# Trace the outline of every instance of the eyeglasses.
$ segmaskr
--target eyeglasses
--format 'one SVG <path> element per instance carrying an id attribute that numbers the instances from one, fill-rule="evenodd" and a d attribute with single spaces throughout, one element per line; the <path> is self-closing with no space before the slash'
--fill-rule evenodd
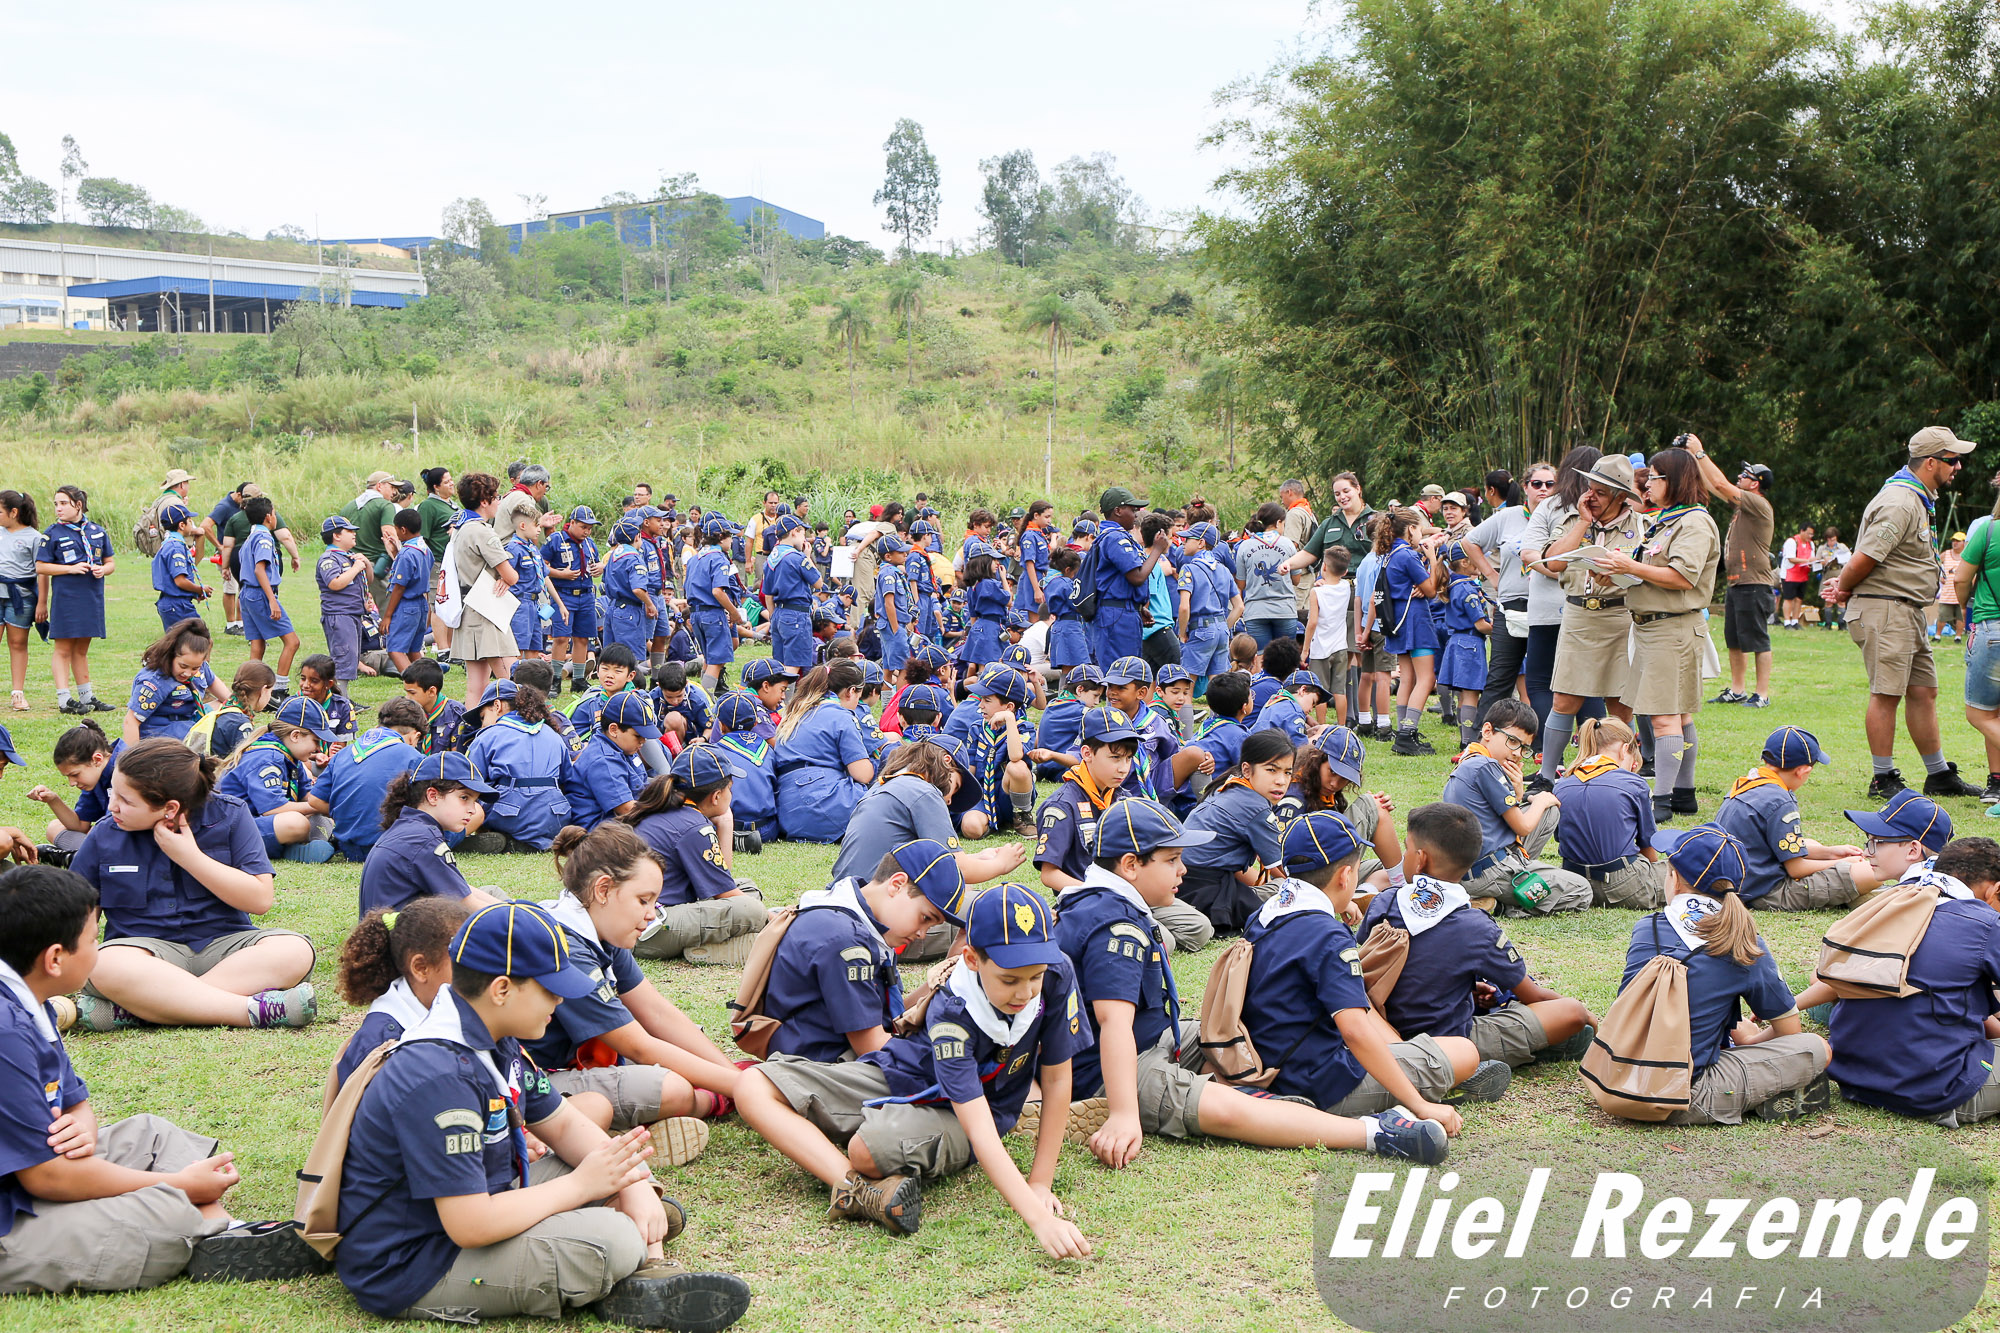
<path id="1" fill-rule="evenodd" d="M 1525 484 L 1527 487 L 1537 489 L 1553 489 L 1557 483 L 1552 479 L 1530 479 Z"/>
<path id="2" fill-rule="evenodd" d="M 1885 838 L 1870 836 L 1865 841 L 1865 847 L 1867 851 L 1871 855 L 1884 848 L 1900 846 L 1912 842 L 1911 838 Z"/>
<path id="3" fill-rule="evenodd" d="M 1494 739 L 1504 742 L 1512 752 L 1517 753 L 1524 752 L 1533 742 L 1519 738 L 1508 732 L 1503 731 L 1494 733 Z"/>

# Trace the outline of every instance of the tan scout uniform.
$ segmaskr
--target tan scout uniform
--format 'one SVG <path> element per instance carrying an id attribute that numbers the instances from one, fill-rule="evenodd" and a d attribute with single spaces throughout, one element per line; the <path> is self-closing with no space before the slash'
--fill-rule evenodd
<path id="1" fill-rule="evenodd" d="M 1871 694 L 1904 697 L 1910 688 L 1937 687 L 1937 675 L 1926 632 L 1925 612 L 1935 597 L 1941 573 L 1932 542 L 1931 514 L 1919 491 L 1893 477 L 1865 508 L 1853 552 L 1876 560 L 1876 567 L 1853 588 L 1845 621 L 1850 637 L 1861 650 Z"/>
<path id="2" fill-rule="evenodd" d="M 1635 649 L 1623 701 L 1634 713 L 1647 716 L 1695 713 L 1701 704 L 1701 676 L 1708 630 L 1701 612 L 1711 603 L 1722 549 L 1718 528 L 1706 510 L 1697 506 L 1665 521 L 1649 524 L 1634 558 L 1642 564 L 1672 568 L 1692 584 L 1689 589 L 1671 589 L 1645 582 L 1628 590 L 1626 600 L 1635 628 Z"/>
<path id="3" fill-rule="evenodd" d="M 1560 577 L 1565 598 L 1559 643 L 1550 684 L 1553 692 L 1585 698 L 1619 698 L 1626 689 L 1631 618 L 1628 606 L 1629 592 L 1600 583 L 1584 565 L 1571 561 Z M 1581 544 L 1594 545 L 1630 554 L 1637 549 L 1644 526 L 1644 517 L 1629 505 L 1608 524 L 1591 523 Z"/>

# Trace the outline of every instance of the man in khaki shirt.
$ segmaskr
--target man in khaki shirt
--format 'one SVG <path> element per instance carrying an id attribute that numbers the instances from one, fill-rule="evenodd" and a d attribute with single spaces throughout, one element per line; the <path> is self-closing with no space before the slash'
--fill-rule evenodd
<path id="1" fill-rule="evenodd" d="M 1730 686 L 1709 702 L 1734 703 L 1760 708 L 1769 705 L 1772 660 L 1769 622 L 1774 604 L 1776 573 L 1770 558 L 1775 522 L 1770 494 L 1774 476 L 1766 465 L 1743 461 L 1733 486 L 1721 468 L 1707 455 L 1700 439 L 1689 433 L 1684 446 L 1697 463 L 1707 491 L 1736 509 L 1725 536 L 1723 564 L 1728 585 L 1725 601 L 1724 636 L 1730 664 Z M 1745 694 L 1746 660 L 1754 661 L 1755 691 Z"/>
<path id="2" fill-rule="evenodd" d="M 1934 425 L 1918 431 L 1908 442 L 1909 463 L 1892 476 L 1865 509 L 1852 555 L 1827 601 L 1847 605 L 1847 631 L 1862 652 L 1871 691 L 1864 723 L 1873 766 L 1870 798 L 1886 800 L 1905 785 L 1894 764 L 1895 721 L 1899 704 L 1906 704 L 1905 724 L 1927 770 L 1924 795 L 1978 797 L 1981 789 L 1959 779 L 1957 766 L 1943 759 L 1936 708 L 1937 676 L 1926 632 L 1925 612 L 1936 596 L 1940 571 L 1931 535 L 1935 496 L 1954 480 L 1975 443 L 1958 439 L 1950 429 Z"/>
<path id="3" fill-rule="evenodd" d="M 1291 541 L 1297 550 L 1303 551 L 1307 542 L 1318 528 L 1319 522 L 1307 500 L 1303 480 L 1289 479 L 1281 483 L 1278 493 L 1278 501 L 1285 506 L 1284 536 Z M 1296 600 L 1300 619 L 1304 619 L 1315 578 L 1307 578 L 1298 583 Z"/>

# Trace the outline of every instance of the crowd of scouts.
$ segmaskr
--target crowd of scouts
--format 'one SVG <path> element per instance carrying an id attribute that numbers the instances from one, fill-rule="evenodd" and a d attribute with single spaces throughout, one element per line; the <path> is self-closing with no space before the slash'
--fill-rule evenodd
<path id="1" fill-rule="evenodd" d="M 1229 544 L 1203 509 L 1156 515 L 1119 487 L 1062 542 L 1039 501 L 1003 539 L 985 510 L 950 556 L 926 507 L 848 516 L 840 579 L 819 527 L 771 495 L 756 535 L 711 513 L 691 525 L 636 493 L 600 552 L 586 506 L 544 516 L 528 472 L 502 503 L 485 477 L 455 514 L 397 510 L 390 476 L 324 523 L 316 573 L 327 652 L 305 657 L 281 605 L 283 526 L 267 498 L 239 486 L 233 621 L 259 652 L 225 684 L 213 673 L 193 512 L 163 496 L 154 569 L 163 633 L 145 652 L 120 727 L 99 725 L 84 649 L 101 634 L 109 542 L 78 491 L 46 555 L 96 574 L 50 616 L 72 727 L 57 740 L 45 832 L 0 829 L 0 851 L 23 863 L 0 878 L 0 1293 L 336 1274 L 367 1311 L 445 1320 L 587 1309 L 628 1326 L 722 1329 L 752 1296 L 738 1276 L 681 1269 L 666 1251 L 688 1220 L 648 1166 L 699 1158 L 712 1120 L 733 1113 L 829 1190 L 829 1216 L 917 1232 L 925 1183 L 977 1165 L 1048 1255 L 1075 1258 L 1092 1248 L 1051 1188 L 1065 1142 L 1121 1169 L 1155 1136 L 1351 1149 L 1430 1164 L 1463 1129 L 1462 1104 L 1499 1099 L 1520 1066 L 1583 1059 L 1631 1026 L 1538 983 L 1505 920 L 1606 907 L 1638 910 L 1620 992 L 1671 964 L 1685 972 L 1685 1087 L 1653 1120 L 1710 1125 L 1811 1114 L 1844 1097 L 1950 1125 L 2000 1114 L 2000 843 L 1959 838 L 1934 800 L 1899 788 L 1881 809 L 1849 812 L 1865 847 L 1807 838 L 1796 794 L 1829 757 L 1810 731 L 1781 725 L 1708 822 L 1675 831 L 1632 724 L 1588 717 L 1545 791 L 1526 776 L 1546 726 L 1513 696 L 1459 711 L 1462 747 L 1435 800 L 1403 815 L 1364 782 L 1369 726 L 1347 716 L 1347 653 L 1377 631 L 1401 682 L 1390 738 L 1407 754 L 1430 686 L 1479 691 L 1495 615 L 1461 539 L 1392 508 L 1373 528 L 1381 596 L 1354 592 L 1344 545 L 1325 550 L 1300 623 L 1249 585 L 1289 581 L 1280 508 Z M 237 1168 L 218 1140 L 146 1114 L 100 1126 L 60 1034 L 155 1025 L 301 1027 L 316 1019 L 313 940 L 254 920 L 271 911 L 280 861 L 358 863 L 357 924 L 339 950 L 342 998 L 367 1011 L 332 1068 L 294 1219 L 240 1220 L 226 1206 Z M 1894 985 L 1861 997 L 1822 978 L 1791 994 L 1751 914 L 1902 901 L 1929 906 Z M 502 641 L 433 620 L 453 591 L 432 547 L 505 509 L 517 612 Z M 731 1054 L 647 981 L 637 959 L 732 968 Z M 829 881 L 774 911 L 736 861 L 774 838 L 834 845 Z M 459 852 L 551 855 L 561 893 L 532 903 L 468 882 Z M 1220 947 L 1205 995 L 1183 1004 L 1172 955 Z M 401 677 L 402 692 L 362 718 L 345 688 L 363 670 Z M 1025 1174 L 1001 1142 L 1011 1133 L 1034 1144 Z M 771 646 L 726 680 L 746 639 Z M 908 995 L 898 965 L 933 964 Z M 25 763 L 0 727 L 0 761 Z"/>

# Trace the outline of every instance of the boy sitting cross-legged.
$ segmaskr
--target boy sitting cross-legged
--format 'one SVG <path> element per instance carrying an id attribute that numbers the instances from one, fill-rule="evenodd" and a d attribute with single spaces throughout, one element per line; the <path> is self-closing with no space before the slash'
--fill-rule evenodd
<path id="1" fill-rule="evenodd" d="M 1051 1189 L 1067 1119 L 1073 1056 L 1093 1044 L 1070 966 L 1054 941 L 1050 910 L 1038 894 L 1017 884 L 999 884 L 974 897 L 967 915 L 966 946 L 928 1006 L 924 1032 L 892 1038 L 882 1049 L 843 1064 L 759 1066 L 746 1071 L 737 1086 L 738 1109 L 748 1125 L 832 1189 L 831 1216 L 875 1221 L 897 1234 L 915 1233 L 922 1217 L 919 1178 L 951 1175 L 978 1160 L 995 1186 L 1051 1257 L 1084 1257 L 1092 1250 Z M 1031 1169 L 1024 1179 L 1000 1139 L 1018 1119 L 1031 1083 L 1037 1081 L 1055 1111 L 1041 1119 Z"/>
<path id="2" fill-rule="evenodd" d="M 1180 848 L 1212 838 L 1207 831 L 1186 830 L 1162 804 L 1141 798 L 1114 802 L 1103 817 L 1095 859 L 1082 884 L 1063 894 L 1057 937 L 1076 972 L 1080 990 L 1096 1024 L 1099 1045 L 1076 1056 L 1073 1094 L 1084 1099 L 1071 1109 L 1068 1138 L 1085 1143 L 1103 1165 L 1123 1168 L 1140 1154 L 1143 1134 L 1182 1138 L 1206 1135 L 1272 1147 L 1366 1148 L 1383 1156 L 1435 1162 L 1445 1154 L 1444 1127 L 1393 1110 L 1360 1118 L 1340 1117 L 1306 1106 L 1228 1087 L 1203 1072 L 1196 1020 L 1182 1021 L 1178 991 L 1170 968 L 1171 942 L 1151 912 L 1172 902 L 1184 871 Z M 1321 834 L 1332 842 L 1339 832 L 1330 824 Z M 1308 852 L 1308 873 L 1322 869 Z M 1350 862 L 1346 892 L 1354 887 Z"/>

